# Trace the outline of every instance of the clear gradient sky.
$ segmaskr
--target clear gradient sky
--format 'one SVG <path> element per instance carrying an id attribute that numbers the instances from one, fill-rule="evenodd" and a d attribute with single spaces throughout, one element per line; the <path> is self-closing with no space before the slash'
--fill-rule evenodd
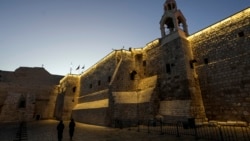
<path id="1" fill-rule="evenodd" d="M 159 22 L 163 13 L 163 5 L 166 0 L 0 0 L 0 70 L 7 71 L 13 71 L 21 66 L 28 67 L 42 67 L 42 64 L 46 70 L 52 74 L 65 75 L 69 73 L 72 65 L 72 73 L 79 73 L 83 70 L 76 71 L 77 66 L 81 66 L 85 65 L 85 70 L 93 65 L 98 61 L 115 49 L 134 47 L 134 48 L 143 47 L 149 42 L 161 36 Z M 191 34 L 200 30 L 237 12 L 250 6 L 250 0 L 176 0 L 178 8 L 182 11 L 187 20 L 189 32 Z"/>

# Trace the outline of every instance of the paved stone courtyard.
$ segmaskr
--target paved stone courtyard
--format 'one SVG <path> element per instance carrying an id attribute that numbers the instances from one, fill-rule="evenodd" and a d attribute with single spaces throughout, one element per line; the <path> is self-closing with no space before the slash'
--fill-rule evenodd
<path id="1" fill-rule="evenodd" d="M 76 122 L 75 135 L 74 133 L 73 141 L 132 141 L 130 140 L 139 141 L 168 141 L 166 140 L 175 141 L 193 141 L 196 139 L 193 137 L 186 136 L 181 137 L 177 137 L 168 135 L 150 134 L 143 132 L 138 132 L 134 130 L 122 129 L 104 127 L 85 124 Z M 59 121 L 53 120 L 43 120 L 39 121 L 35 121 L 26 123 L 26 129 L 23 141 L 57 141 L 57 132 L 56 127 Z M 20 125 L 19 123 L 2 123 L 0 126 L 0 141 L 17 141 L 17 135 L 18 129 Z M 69 121 L 64 122 L 65 127 L 63 135 L 63 141 L 70 141 L 68 130 L 70 129 L 68 127 Z"/>

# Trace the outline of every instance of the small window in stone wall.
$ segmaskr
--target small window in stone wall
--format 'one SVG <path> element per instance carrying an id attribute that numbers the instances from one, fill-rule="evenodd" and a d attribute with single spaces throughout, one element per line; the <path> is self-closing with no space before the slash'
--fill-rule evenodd
<path id="1" fill-rule="evenodd" d="M 76 86 L 72 88 L 73 93 L 77 92 L 76 91 Z"/>
<path id="2" fill-rule="evenodd" d="M 169 74 L 171 74 L 171 65 L 170 64 L 166 64 L 166 72 Z"/>
<path id="3" fill-rule="evenodd" d="M 146 65 L 146 61 L 144 59 L 143 64 L 144 68 Z"/>
<path id="4" fill-rule="evenodd" d="M 190 60 L 190 68 L 193 69 L 194 67 L 194 63 L 198 63 L 197 62 L 194 58 L 193 60 Z"/>
<path id="5" fill-rule="evenodd" d="M 238 37 L 244 37 L 244 31 L 242 31 L 238 33 Z"/>
<path id="6" fill-rule="evenodd" d="M 206 64 L 210 63 L 209 62 L 208 58 L 204 58 L 204 63 Z"/>
<path id="7" fill-rule="evenodd" d="M 111 82 L 111 76 L 108 77 L 108 82 Z"/>
<path id="8" fill-rule="evenodd" d="M 117 63 L 116 61 L 117 65 L 120 61 L 119 57 L 118 59 L 117 57 Z"/>
<path id="9" fill-rule="evenodd" d="M 101 84 L 101 80 L 98 81 L 98 86 L 102 85 Z"/>
<path id="10" fill-rule="evenodd" d="M 22 101 L 20 101 L 19 106 L 19 108 L 25 108 L 26 106 L 26 101 L 24 100 Z"/>
<path id="11" fill-rule="evenodd" d="M 130 74 L 130 80 L 135 80 L 135 75 L 138 73 L 136 71 L 132 71 Z"/>
<path id="12" fill-rule="evenodd" d="M 90 90 L 92 88 L 92 84 L 90 84 L 89 86 Z"/>
<path id="13" fill-rule="evenodd" d="M 26 108 L 26 100 L 24 96 L 21 96 L 19 103 L 18 108 Z"/>

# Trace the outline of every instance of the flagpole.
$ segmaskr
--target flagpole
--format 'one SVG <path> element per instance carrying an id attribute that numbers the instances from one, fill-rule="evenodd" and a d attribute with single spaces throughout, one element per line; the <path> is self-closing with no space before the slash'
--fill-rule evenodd
<path id="1" fill-rule="evenodd" d="M 83 73 L 85 66 L 84 64 L 81 69 L 82 69 L 82 72 L 80 73 Z"/>
<path id="2" fill-rule="evenodd" d="M 71 61 L 70 68 L 70 75 L 72 72 L 72 63 Z"/>

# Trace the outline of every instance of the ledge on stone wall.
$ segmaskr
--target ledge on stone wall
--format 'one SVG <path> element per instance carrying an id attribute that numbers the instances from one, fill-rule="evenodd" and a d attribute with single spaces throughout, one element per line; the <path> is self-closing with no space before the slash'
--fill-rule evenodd
<path id="1" fill-rule="evenodd" d="M 218 121 L 212 120 L 210 121 L 201 123 L 203 124 L 201 125 L 205 125 L 218 126 L 250 126 L 250 124 L 248 122 L 242 121 Z"/>

